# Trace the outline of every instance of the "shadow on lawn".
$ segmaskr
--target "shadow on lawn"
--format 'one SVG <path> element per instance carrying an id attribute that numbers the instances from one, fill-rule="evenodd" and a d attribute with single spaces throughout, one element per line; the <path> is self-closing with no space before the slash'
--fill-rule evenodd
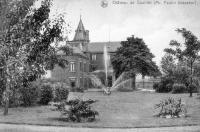
<path id="1" fill-rule="evenodd" d="M 53 118 L 48 118 L 48 120 L 55 121 L 67 122 L 71 122 L 66 118 L 62 117 L 51 117 Z"/>
<path id="2" fill-rule="evenodd" d="M 52 117 L 47 119 L 51 121 L 56 121 L 70 123 L 75 123 L 73 124 L 80 123 L 90 123 L 100 121 L 100 119 L 96 118 L 95 120 L 89 121 L 82 120 L 81 122 L 74 122 L 66 118 L 62 117 Z"/>

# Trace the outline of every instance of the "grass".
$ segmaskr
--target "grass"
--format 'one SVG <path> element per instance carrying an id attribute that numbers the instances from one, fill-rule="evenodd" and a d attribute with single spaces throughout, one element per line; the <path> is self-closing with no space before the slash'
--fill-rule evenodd
<path id="1" fill-rule="evenodd" d="M 100 92 L 73 93 L 70 93 L 71 97 L 77 96 L 81 98 L 88 99 L 94 99 L 99 101 L 97 103 L 93 104 L 93 108 L 97 110 L 100 114 L 95 122 L 85 123 L 80 123 L 66 122 L 62 121 L 60 117 L 60 113 L 56 111 L 51 111 L 49 106 L 40 106 L 24 108 L 20 107 L 16 108 L 9 108 L 9 115 L 7 116 L 0 115 L 0 123 L 15 123 L 26 124 L 49 125 L 65 126 L 78 127 L 115 127 L 119 128 L 130 127 L 151 127 L 174 126 L 197 125 L 200 125 L 200 99 L 197 99 L 197 95 L 194 93 L 194 97 L 190 98 L 188 94 L 175 94 L 153 93 L 137 91 L 133 92 L 114 92 L 109 96 L 104 95 Z M 186 118 L 169 119 L 154 117 L 154 116 L 158 111 L 154 109 L 155 104 L 159 103 L 161 99 L 167 98 L 168 97 L 181 98 L 185 103 L 187 107 L 188 113 Z M 1 113 L 3 113 L 1 108 Z"/>

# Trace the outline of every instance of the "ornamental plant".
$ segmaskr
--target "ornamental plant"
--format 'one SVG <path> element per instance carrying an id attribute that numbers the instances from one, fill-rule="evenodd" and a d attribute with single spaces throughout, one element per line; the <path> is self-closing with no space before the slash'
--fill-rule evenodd
<path id="1" fill-rule="evenodd" d="M 91 99 L 84 101 L 80 99 L 75 99 L 73 100 L 60 102 L 59 104 L 55 104 L 53 105 L 57 107 L 56 110 L 60 111 L 62 116 L 63 116 L 68 120 L 66 121 L 80 122 L 84 121 L 89 122 L 94 121 L 97 114 L 98 115 L 99 113 L 97 111 L 92 109 L 91 104 L 95 103 L 97 101 L 95 100 L 91 100 Z"/>
<path id="2" fill-rule="evenodd" d="M 185 106 L 182 102 L 181 98 L 177 100 L 176 100 L 172 98 L 167 98 L 169 99 L 165 99 L 160 102 L 160 103 L 155 105 L 156 110 L 157 109 L 160 109 L 160 111 L 157 115 L 158 117 L 169 118 L 178 118 L 182 116 L 186 116 L 187 111 Z"/>

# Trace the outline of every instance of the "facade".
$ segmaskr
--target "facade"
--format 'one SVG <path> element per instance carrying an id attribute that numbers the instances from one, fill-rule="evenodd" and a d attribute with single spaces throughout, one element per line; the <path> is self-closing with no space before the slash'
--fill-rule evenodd
<path id="1" fill-rule="evenodd" d="M 104 71 L 104 59 L 103 50 L 105 45 L 106 45 L 109 53 L 110 58 L 113 56 L 116 50 L 120 45 L 120 42 L 90 42 L 89 37 L 89 31 L 85 29 L 82 20 L 80 19 L 77 29 L 76 28 L 74 39 L 71 41 L 67 41 L 66 44 L 70 47 L 72 48 L 73 52 L 72 56 L 64 56 L 62 57 L 67 57 L 69 64 L 67 68 L 63 69 L 57 66 L 51 72 L 50 77 L 53 79 L 66 82 L 73 88 L 73 87 L 78 88 L 88 88 L 89 86 L 90 79 L 88 78 L 88 74 L 91 72 L 100 71 Z M 109 71 L 112 75 L 114 81 L 114 75 L 111 64 L 109 66 Z"/>

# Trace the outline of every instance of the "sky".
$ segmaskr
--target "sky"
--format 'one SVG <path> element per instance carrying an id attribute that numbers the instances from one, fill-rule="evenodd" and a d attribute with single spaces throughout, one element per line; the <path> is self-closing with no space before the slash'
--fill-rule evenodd
<path id="1" fill-rule="evenodd" d="M 104 8 L 101 5 L 102 0 L 54 0 L 53 5 L 51 10 L 51 14 L 65 13 L 65 21 L 70 25 L 69 30 L 72 32 L 68 35 L 70 40 L 72 40 L 79 21 L 81 16 L 85 29 L 89 30 L 90 34 L 90 42 L 124 41 L 132 35 L 137 37 L 142 38 L 149 48 L 151 52 L 155 55 L 154 61 L 159 65 L 161 58 L 164 54 L 163 49 L 169 47 L 170 40 L 177 40 L 181 41 L 183 40 L 180 34 L 175 31 L 176 28 L 185 28 L 189 30 L 195 34 L 200 39 L 200 0 L 196 0 L 197 3 L 195 4 L 186 4 L 182 5 L 178 4 L 169 4 L 173 1 L 175 2 L 182 1 L 188 2 L 185 0 L 159 0 L 160 4 L 140 4 L 136 2 L 152 2 L 156 0 L 103 0 L 108 2 L 108 6 Z M 127 2 L 127 4 L 116 4 L 119 2 Z M 131 1 L 136 4 L 130 4 Z M 190 2 L 195 0 L 188 0 Z"/>

